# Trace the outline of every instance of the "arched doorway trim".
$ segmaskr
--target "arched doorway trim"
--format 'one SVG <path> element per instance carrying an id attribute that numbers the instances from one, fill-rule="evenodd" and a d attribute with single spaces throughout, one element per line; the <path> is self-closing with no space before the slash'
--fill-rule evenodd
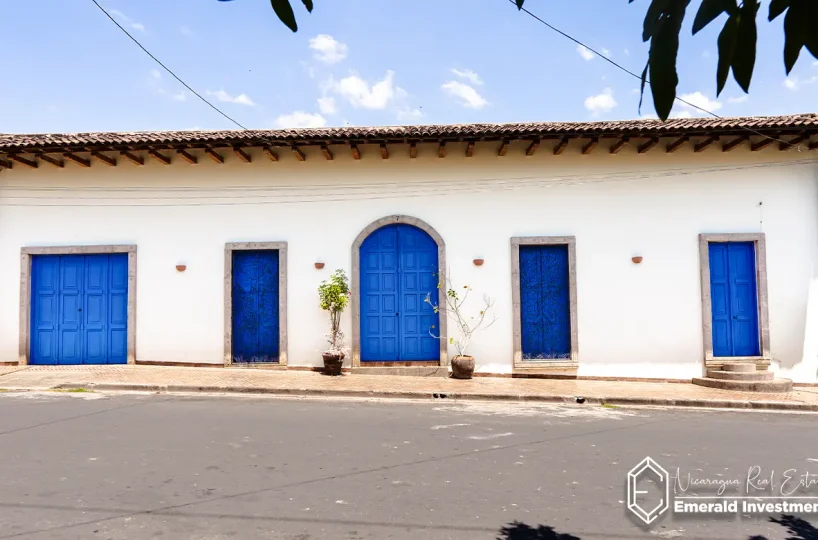
<path id="1" fill-rule="evenodd" d="M 376 220 L 363 229 L 354 240 L 351 251 L 352 259 L 351 273 L 352 313 L 352 368 L 361 367 L 361 345 L 360 340 L 361 334 L 360 291 L 360 248 L 367 237 L 377 230 L 388 225 L 400 224 L 411 225 L 426 232 L 435 242 L 438 248 L 438 275 L 440 280 L 446 275 L 445 244 L 442 237 L 431 225 L 417 218 L 404 215 L 393 215 Z M 440 366 L 448 366 L 447 343 L 447 323 L 445 287 L 440 287 L 438 300 L 440 308 L 439 314 L 440 340 Z"/>

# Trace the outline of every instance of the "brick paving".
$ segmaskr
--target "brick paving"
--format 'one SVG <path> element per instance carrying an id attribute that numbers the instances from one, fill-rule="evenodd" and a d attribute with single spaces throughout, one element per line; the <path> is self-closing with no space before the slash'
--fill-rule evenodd
<path id="1" fill-rule="evenodd" d="M 35 366 L 29 367 L 0 367 L 0 389 L 37 390 L 73 387 L 97 388 L 101 390 L 201 391 L 214 392 L 252 392 L 297 395 L 428 398 L 443 394 L 448 399 L 495 399 L 502 400 L 575 402 L 577 397 L 584 397 L 588 403 L 595 403 L 727 407 L 818 411 L 818 388 L 803 387 L 787 393 L 762 393 L 720 390 L 680 383 L 622 382 L 583 380 L 527 379 L 482 377 L 469 380 L 457 380 L 438 377 L 417 377 L 384 375 L 346 374 L 340 377 L 330 377 L 314 372 L 257 369 L 141 366 Z"/>

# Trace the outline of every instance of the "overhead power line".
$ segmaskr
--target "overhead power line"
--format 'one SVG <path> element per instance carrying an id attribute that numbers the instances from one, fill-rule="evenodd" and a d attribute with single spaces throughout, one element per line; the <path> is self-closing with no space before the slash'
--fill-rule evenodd
<path id="1" fill-rule="evenodd" d="M 180 83 L 203 102 L 222 116 L 243 130 L 249 129 L 227 114 L 195 90 L 162 62 L 153 54 L 149 51 L 130 33 L 107 11 L 95 0 L 91 0 L 96 7 L 101 11 L 146 54 Z"/>
<path id="2" fill-rule="evenodd" d="M 624 72 L 641 81 L 642 77 L 634 72 L 618 63 L 576 38 L 554 26 L 524 7 L 521 7 L 520 10 L 558 34 L 593 53 L 602 59 Z M 724 118 L 713 112 L 677 96 L 674 99 L 688 106 L 719 119 Z M 767 135 L 751 128 L 744 126 L 739 126 L 744 130 L 771 140 L 790 145 L 787 141 Z M 517 6 L 515 0 L 508 0 L 512 5 Z M 804 144 L 795 146 L 800 151 Z M 651 85 L 650 81 L 646 79 L 646 84 Z"/>

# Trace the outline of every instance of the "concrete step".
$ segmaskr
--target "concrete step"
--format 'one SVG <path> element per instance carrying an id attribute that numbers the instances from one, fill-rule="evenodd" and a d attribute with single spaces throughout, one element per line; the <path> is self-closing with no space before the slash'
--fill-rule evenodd
<path id="1" fill-rule="evenodd" d="M 755 363 L 726 363 L 722 365 L 722 371 L 741 372 L 756 372 L 756 367 Z"/>
<path id="2" fill-rule="evenodd" d="M 716 370 L 707 370 L 707 377 L 715 379 L 741 381 L 746 381 L 750 382 L 757 381 L 771 381 L 775 378 L 773 372 L 769 371 L 745 372 L 726 371 Z"/>
<path id="3" fill-rule="evenodd" d="M 765 381 L 760 381 L 728 380 L 706 377 L 700 378 L 693 378 L 691 383 L 701 386 L 720 389 L 729 390 L 753 392 L 787 392 L 792 391 L 792 381 L 788 379 L 777 379 Z"/>

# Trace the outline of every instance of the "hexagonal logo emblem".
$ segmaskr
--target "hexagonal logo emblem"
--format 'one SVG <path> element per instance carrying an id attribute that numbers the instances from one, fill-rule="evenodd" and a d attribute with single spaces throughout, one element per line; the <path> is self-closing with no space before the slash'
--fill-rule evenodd
<path id="1" fill-rule="evenodd" d="M 670 474 L 650 457 L 646 457 L 635 467 L 628 472 L 628 483 L 627 487 L 628 509 L 646 524 L 650 524 L 669 508 L 670 498 Z"/>

